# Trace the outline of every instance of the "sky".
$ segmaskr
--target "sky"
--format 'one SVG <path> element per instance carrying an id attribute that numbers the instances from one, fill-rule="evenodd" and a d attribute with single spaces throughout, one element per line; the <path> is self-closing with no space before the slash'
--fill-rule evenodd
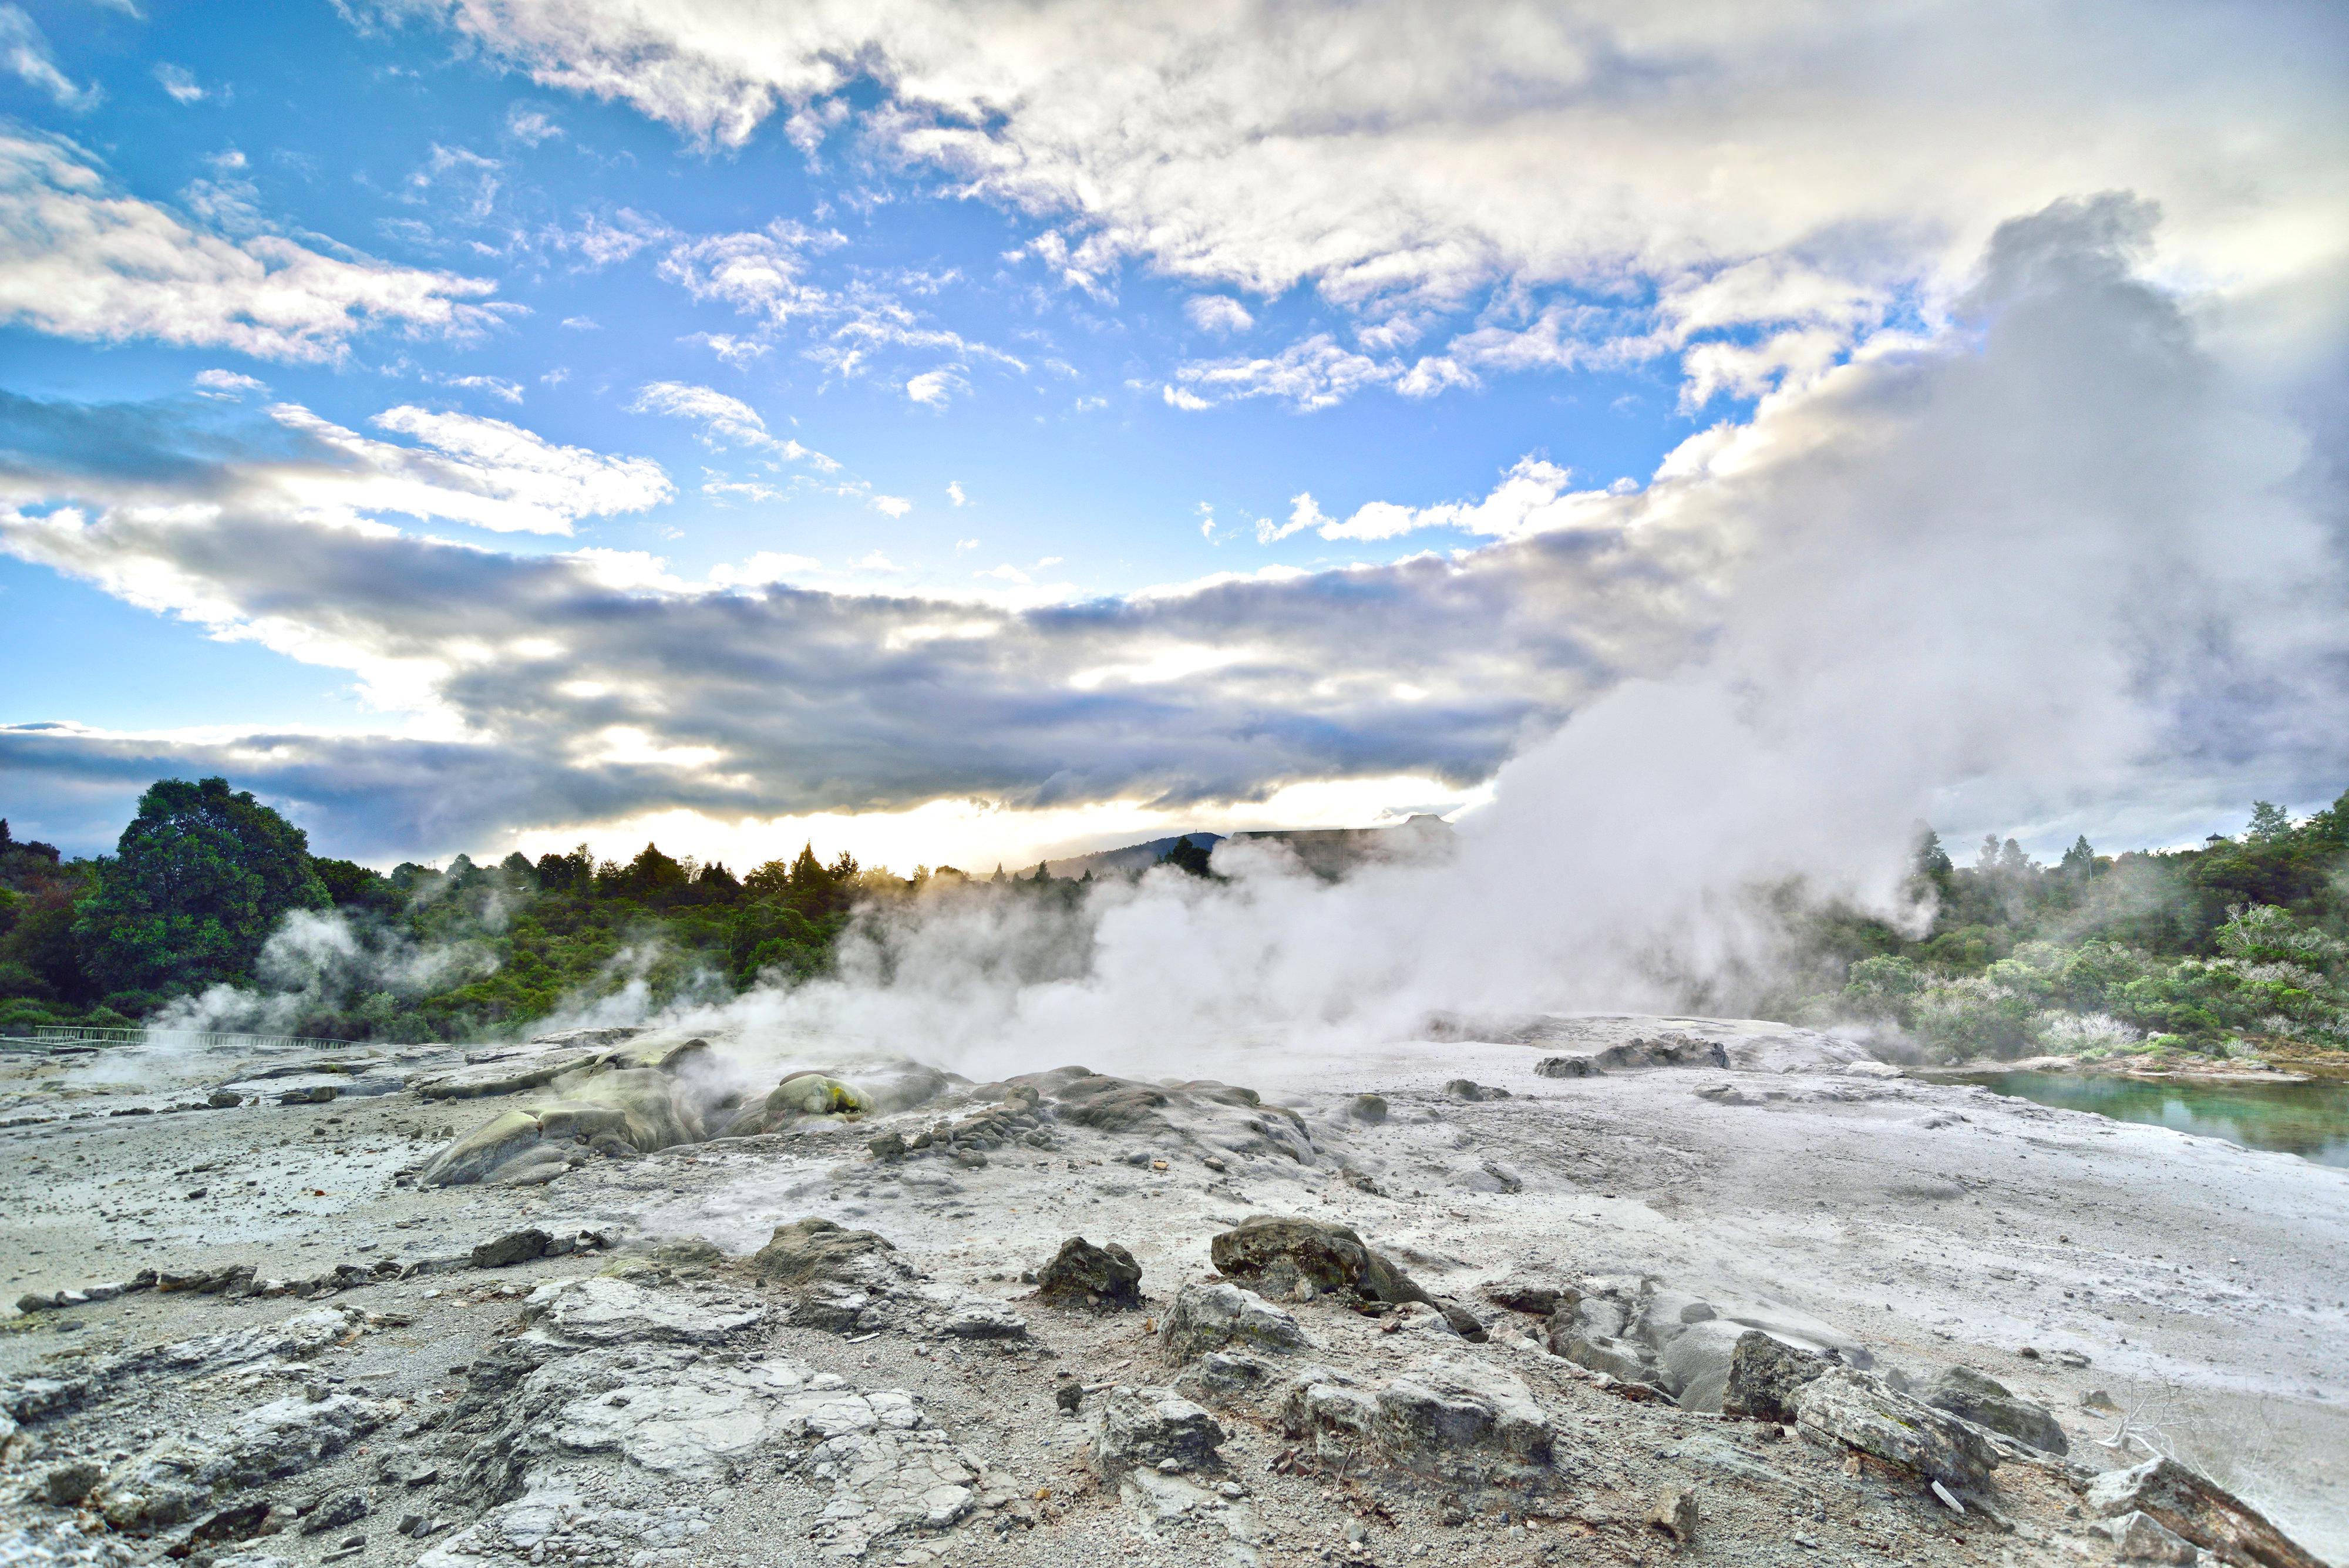
<path id="1" fill-rule="evenodd" d="M 288 810 L 323 852 L 388 863 L 645 843 L 743 866 L 814 841 L 876 863 L 1015 863 L 1191 828 L 1357 825 L 1480 809 L 1507 769 L 1573 729 L 1785 721 L 1810 777 L 1868 774 L 1847 808 L 2031 841 L 2183 842 L 2238 826 L 2254 794 L 2310 810 L 2348 787 L 2341 460 L 2349 291 L 2349 24 L 2334 5 L 1516 5 L 507 0 L 348 0 L 252 7 L 59 0 L 0 5 L 0 799 L 16 836 L 101 851 L 152 778 L 222 774 Z M 1736 701 L 1658 703 L 1625 721 L 1623 693 L 1676 682 Z"/>

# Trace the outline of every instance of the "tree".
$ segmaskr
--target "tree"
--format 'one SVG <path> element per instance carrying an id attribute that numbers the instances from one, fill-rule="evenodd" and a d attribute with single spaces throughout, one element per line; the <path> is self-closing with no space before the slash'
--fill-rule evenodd
<path id="1" fill-rule="evenodd" d="M 1920 827 L 1912 859 L 1912 876 L 1937 883 L 1943 883 L 1953 873 L 1953 865 L 1936 831 L 1929 826 Z"/>
<path id="2" fill-rule="evenodd" d="M 2095 852 L 2084 834 L 2076 837 L 2074 845 L 2064 852 L 2060 864 L 2061 873 L 2084 883 L 2094 875 L 2095 867 Z"/>
<path id="3" fill-rule="evenodd" d="M 81 907 L 74 927 L 90 975 L 105 992 L 191 989 L 244 976 L 274 927 L 291 909 L 328 908 L 330 896 L 311 865 L 305 834 L 247 792 L 233 792 L 223 778 L 159 781 L 141 796 L 137 814 L 119 838 L 117 856 L 98 860 L 97 891 Z"/>
<path id="4" fill-rule="evenodd" d="M 2256 843 L 2271 843 L 2286 837 L 2292 830 L 2291 815 L 2284 807 L 2267 802 L 2255 800 L 2246 835 L 2248 839 Z"/>
<path id="5" fill-rule="evenodd" d="M 1156 864 L 1172 867 L 1190 876 L 1204 877 L 1210 876 L 1210 851 L 1195 844 L 1185 835 L 1160 858 Z"/>

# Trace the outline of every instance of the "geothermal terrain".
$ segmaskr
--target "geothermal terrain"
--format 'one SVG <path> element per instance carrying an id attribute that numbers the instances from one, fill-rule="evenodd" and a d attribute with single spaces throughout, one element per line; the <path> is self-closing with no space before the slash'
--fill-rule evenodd
<path id="1" fill-rule="evenodd" d="M 19 1054 L 0 1061 L 0 1274 L 17 1312 L 0 1329 L 0 1563 L 406 1565 L 892 1563 L 2235 1563 L 2277 1567 L 2349 1559 L 2349 1171 L 1905 1077 L 1845 1042 L 1772 1024 L 1683 1018 L 1444 1020 L 1424 1039 L 1358 1045 L 1338 1059 L 1236 1054 L 1209 1079 L 1155 1082 L 1064 1066 L 983 1084 L 903 1060 L 670 1031 L 585 1031 L 512 1046 L 365 1052 Z"/>

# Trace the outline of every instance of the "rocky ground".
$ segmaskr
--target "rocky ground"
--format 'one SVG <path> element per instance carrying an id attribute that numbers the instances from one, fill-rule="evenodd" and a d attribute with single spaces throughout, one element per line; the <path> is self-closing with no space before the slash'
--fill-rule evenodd
<path id="1" fill-rule="evenodd" d="M 1901 1076 L 1846 1044 L 1773 1025 L 1692 1019 L 1441 1020 L 1421 1039 L 1327 1057 L 1240 1054 L 1181 1084 L 1060 1069 L 981 1085 L 885 1058 L 779 1061 L 757 1042 L 605 1031 L 512 1047 L 297 1057 L 10 1056 L 0 1066 L 0 1281 L 21 1310 L 0 1328 L 0 1561 L 205 1563 L 1975 1563 L 2220 1560 L 2279 1567 L 2349 1557 L 2348 1172 Z"/>

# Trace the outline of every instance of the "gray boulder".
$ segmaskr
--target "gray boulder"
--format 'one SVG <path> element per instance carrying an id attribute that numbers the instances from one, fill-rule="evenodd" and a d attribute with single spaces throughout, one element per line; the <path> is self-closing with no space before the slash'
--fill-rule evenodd
<path id="1" fill-rule="evenodd" d="M 1038 1298 L 1056 1306 L 1088 1308 L 1096 1311 L 1134 1310 L 1142 1306 L 1141 1269 L 1128 1250 L 1114 1242 L 1097 1247 L 1080 1236 L 1067 1239 L 1054 1258 L 1037 1272 Z"/>
<path id="2" fill-rule="evenodd" d="M 545 1254 L 552 1239 L 544 1231 L 533 1228 L 508 1233 L 476 1245 L 471 1251 L 468 1261 L 471 1266 L 478 1268 L 503 1267 L 538 1259 Z"/>
<path id="3" fill-rule="evenodd" d="M 833 1221 L 812 1216 L 774 1229 L 768 1244 L 750 1258 L 750 1272 L 761 1282 L 792 1289 L 821 1282 L 860 1282 L 870 1277 L 874 1266 L 895 1252 L 895 1245 L 874 1232 L 850 1230 Z"/>
<path id="4" fill-rule="evenodd" d="M 1373 1393 L 1328 1367 L 1309 1367 L 1288 1386 L 1281 1405 L 1282 1423 L 1288 1435 L 1304 1440 L 1319 1458 L 1338 1459 L 1370 1451 L 1400 1469 L 1464 1481 L 1536 1481 L 1549 1472 L 1554 1456 L 1554 1430 L 1522 1381 L 1507 1372 L 1454 1356 L 1436 1356 L 1416 1365 Z"/>
<path id="5" fill-rule="evenodd" d="M 1733 1347 L 1721 1407 L 1724 1414 L 1770 1421 L 1791 1422 L 1795 1419 L 1794 1402 L 1802 1388 L 1829 1370 L 1831 1365 L 1823 1356 L 1789 1345 L 1758 1330 L 1748 1330 L 1739 1335 Z"/>
<path id="6" fill-rule="evenodd" d="M 1247 1349 L 1283 1352 L 1309 1346 L 1309 1340 L 1294 1317 L 1252 1293 L 1227 1282 L 1213 1284 L 1187 1284 L 1182 1288 L 1160 1325 L 1162 1353 L 1174 1365 L 1183 1366 L 1207 1353 L 1237 1346 Z"/>
<path id="7" fill-rule="evenodd" d="M 1137 1467 L 1162 1468 L 1170 1460 L 1179 1469 L 1206 1469 L 1218 1464 L 1216 1450 L 1227 1434 L 1206 1409 L 1164 1387 L 1119 1387 L 1112 1390 L 1104 1408 L 1102 1427 L 1094 1447 L 1095 1459 L 1104 1473 L 1114 1477 Z"/>
<path id="8" fill-rule="evenodd" d="M 1256 1216 L 1211 1240 L 1211 1258 L 1219 1273 L 1253 1283 L 1273 1299 L 1309 1300 L 1321 1293 L 1349 1293 L 1364 1301 L 1390 1303 L 1432 1302 L 1432 1298 L 1393 1262 L 1369 1246 L 1349 1227 L 1295 1218 Z"/>
<path id="9" fill-rule="evenodd" d="M 1994 1446 L 1974 1428 L 1892 1389 L 1869 1374 L 1838 1367 L 1809 1382 L 1796 1394 L 1794 1409 L 1799 1428 L 1958 1490 L 1980 1490 L 1999 1461 Z"/>
<path id="10" fill-rule="evenodd" d="M 1951 1367 L 1941 1374 L 1923 1396 L 1926 1404 L 1979 1424 L 2030 1447 L 2060 1456 L 2068 1452 L 2067 1438 L 2047 1407 L 2017 1396 L 1990 1377 L 1966 1367 Z"/>

